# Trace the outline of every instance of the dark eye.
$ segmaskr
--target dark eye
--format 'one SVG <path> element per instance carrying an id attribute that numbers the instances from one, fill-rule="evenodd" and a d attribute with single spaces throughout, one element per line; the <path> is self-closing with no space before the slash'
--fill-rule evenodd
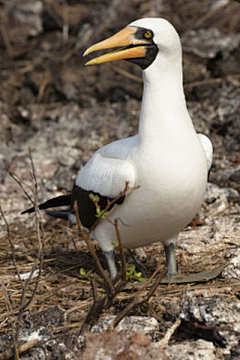
<path id="1" fill-rule="evenodd" d="M 144 37 L 147 39 L 151 39 L 153 36 L 153 32 L 150 30 L 149 30 L 144 33 Z"/>

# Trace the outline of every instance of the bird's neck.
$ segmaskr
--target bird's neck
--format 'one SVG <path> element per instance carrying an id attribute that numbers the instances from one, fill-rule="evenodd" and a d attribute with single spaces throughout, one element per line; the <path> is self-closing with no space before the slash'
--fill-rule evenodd
<path id="1" fill-rule="evenodd" d="M 189 134 L 195 133 L 193 125 L 187 109 L 183 90 L 182 77 L 182 69 L 181 54 L 178 59 L 174 59 L 167 61 L 160 59 L 153 65 L 143 71 L 143 76 L 144 84 L 142 104 L 139 127 L 139 135 L 142 144 L 174 140 L 180 140 L 182 133 L 185 138 Z"/>

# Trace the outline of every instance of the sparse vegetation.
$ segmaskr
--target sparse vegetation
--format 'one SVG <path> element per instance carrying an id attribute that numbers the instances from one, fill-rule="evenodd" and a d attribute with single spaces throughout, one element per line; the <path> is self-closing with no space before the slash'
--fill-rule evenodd
<path id="1" fill-rule="evenodd" d="M 239 43 L 240 5 L 238 1 L 194 1 L 190 0 L 142 1 L 117 0 L 113 3 L 93 0 L 86 1 L 34 0 L 3 0 L 0 4 L 0 37 L 1 59 L 0 86 L 0 179 L 1 183 L 0 248 L 0 359 L 21 358 L 43 351 L 42 357 L 64 359 L 69 356 L 80 358 L 78 333 L 88 314 L 94 300 L 99 313 L 88 319 L 88 326 L 96 322 L 99 314 L 111 314 L 152 316 L 159 322 L 159 328 L 151 335 L 155 342 L 166 337 L 164 352 L 169 359 L 174 359 L 174 350 L 187 358 L 187 348 L 194 355 L 198 346 L 220 360 L 234 356 L 239 357 L 239 333 L 235 330 L 238 323 L 240 287 L 238 265 L 233 265 L 226 278 L 212 280 L 205 284 L 160 285 L 155 289 L 150 275 L 164 266 L 164 253 L 161 244 L 155 244 L 136 252 L 137 260 L 144 265 L 144 277 L 139 268 L 131 264 L 132 258 L 125 252 L 126 264 L 118 250 L 119 268 L 126 267 L 129 284 L 117 292 L 116 285 L 103 280 L 94 260 L 77 228 L 69 228 L 65 222 L 38 216 L 37 205 L 35 216 L 20 216 L 21 211 L 29 207 L 30 200 L 20 191 L 19 184 L 27 183 L 26 190 L 37 184 L 39 201 L 70 190 L 77 170 L 89 159 L 97 148 L 111 141 L 136 134 L 138 123 L 142 84 L 139 70 L 128 63 L 104 65 L 105 71 L 81 67 L 81 55 L 86 46 L 118 30 L 131 21 L 144 16 L 162 16 L 174 23 L 183 40 L 184 85 L 189 109 L 197 131 L 207 134 L 214 143 L 214 164 L 210 174 L 211 187 L 193 228 L 190 224 L 180 236 L 178 250 L 178 266 L 183 274 L 213 269 L 232 257 L 238 256 L 240 239 L 239 220 L 239 131 L 240 105 Z M 108 268 L 97 244 L 91 241 L 102 268 Z M 28 151 L 31 147 L 36 176 L 34 183 Z M 99 221 L 107 221 L 109 213 L 98 209 Z M 40 336 L 31 343 L 27 336 L 33 331 Z M 141 283 L 145 277 L 151 280 L 145 287 Z M 112 301 L 107 307 L 106 298 L 110 292 Z M 44 225 L 44 239 L 37 228 Z M 137 302 L 149 301 L 148 307 Z M 10 174 L 17 175 L 18 183 L 12 178 Z M 185 317 L 180 325 L 179 314 Z M 127 347 L 125 357 L 129 354 Z"/>

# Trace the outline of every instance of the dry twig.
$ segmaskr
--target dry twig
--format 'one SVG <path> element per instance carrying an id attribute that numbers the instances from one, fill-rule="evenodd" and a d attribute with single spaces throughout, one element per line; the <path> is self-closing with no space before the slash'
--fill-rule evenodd
<path id="1" fill-rule="evenodd" d="M 1 203 L 0 205 L 0 213 L 3 219 L 6 226 L 7 234 L 7 238 L 9 243 L 11 247 L 12 253 L 12 257 L 15 270 L 17 275 L 20 282 L 22 281 L 21 278 L 20 273 L 19 273 L 16 260 L 15 247 L 11 237 L 9 224 L 8 223 L 1 206 Z"/>
<path id="2" fill-rule="evenodd" d="M 34 263 L 32 266 L 28 279 L 24 282 L 22 282 L 22 297 L 21 306 L 19 314 L 25 310 L 30 304 L 33 300 L 34 296 L 36 293 L 42 271 L 43 259 L 43 242 L 44 232 L 41 214 L 38 207 L 38 201 L 37 197 L 38 191 L 37 181 L 35 171 L 35 169 L 31 153 L 29 149 L 29 156 L 31 164 L 32 171 L 31 175 L 33 183 L 33 190 L 34 202 L 33 200 L 35 211 L 35 221 L 36 231 L 38 243 L 38 253 Z M 35 286 L 30 298 L 28 301 L 24 302 L 25 298 L 25 293 L 32 279 L 38 263 L 39 263 L 39 270 L 38 275 L 36 279 Z"/>
<path id="3" fill-rule="evenodd" d="M 121 279 L 124 283 L 126 280 L 126 258 L 124 253 L 123 246 L 119 229 L 118 224 L 118 219 L 115 219 L 114 222 L 114 224 L 118 240 L 119 245 L 119 249 L 122 261 L 121 272 Z"/>
<path id="4" fill-rule="evenodd" d="M 10 229 L 9 225 L 2 209 L 0 204 L 0 212 L 6 226 L 7 232 L 7 237 L 11 247 L 12 251 L 12 257 L 16 273 L 21 284 L 22 284 L 22 282 L 20 274 L 18 270 L 18 268 L 16 260 L 15 247 L 11 238 Z M 13 342 L 15 359 L 17 360 L 19 359 L 18 342 L 18 337 L 16 329 L 15 331 L 14 321 L 11 319 L 12 326 Z M 2 282 L 2 286 L 5 298 L 6 303 L 8 306 L 8 311 L 12 312 L 12 306 L 10 298 L 4 284 Z"/>
<path id="5" fill-rule="evenodd" d="M 18 354 L 20 354 L 26 352 L 36 346 L 41 341 L 37 340 L 32 340 L 19 346 L 18 350 Z M 14 352 L 10 349 L 8 349 L 0 354 L 0 360 L 7 360 L 13 358 L 15 356 L 16 359 L 16 352 L 14 355 Z M 18 359 L 20 359 L 19 357 L 18 355 Z"/>
<path id="6" fill-rule="evenodd" d="M 7 229 L 7 235 L 12 251 L 12 256 L 14 265 L 19 281 L 21 284 L 21 301 L 20 305 L 18 309 L 16 326 L 12 326 L 14 346 L 14 357 L 18 360 L 21 347 L 18 346 L 18 340 L 21 327 L 22 318 L 25 311 L 29 306 L 33 300 L 37 291 L 42 271 L 43 261 L 43 239 L 44 233 L 42 221 L 40 212 L 39 212 L 37 196 L 38 190 L 37 182 L 34 165 L 31 153 L 29 149 L 29 157 L 31 165 L 32 173 L 30 173 L 33 184 L 33 188 L 32 190 L 34 199 L 33 201 L 24 188 L 19 178 L 14 174 L 8 171 L 10 175 L 19 185 L 25 194 L 28 198 L 34 205 L 35 209 L 36 231 L 38 243 L 38 253 L 34 263 L 33 263 L 28 279 L 24 281 L 21 277 L 18 269 L 15 252 L 15 248 L 13 243 L 11 239 L 10 230 L 9 226 L 0 206 L 0 210 Z M 29 299 L 28 300 L 26 295 L 31 281 L 35 272 L 37 266 L 38 264 L 38 274 L 36 278 L 34 288 Z M 6 358 L 12 357 L 10 349 L 8 353 L 5 357 Z M 12 314 L 16 314 L 16 310 L 11 310 Z"/>
<path id="7" fill-rule="evenodd" d="M 25 182 L 23 187 L 23 182 L 21 181 L 17 175 L 12 172 L 11 171 L 8 166 L 7 168 L 6 166 L 6 170 L 8 173 L 13 179 L 20 187 L 23 192 L 28 199 L 31 203 L 33 205 L 34 205 L 34 201 L 33 200 L 29 195 L 27 191 L 25 190 L 24 186 L 25 186 L 30 190 L 32 191 L 32 188 L 27 184 Z"/>
<path id="8" fill-rule="evenodd" d="M 116 197 L 112 200 L 107 202 L 109 203 L 107 205 L 105 208 L 102 212 L 101 216 L 97 219 L 90 229 L 89 232 L 89 234 L 95 229 L 99 222 L 103 220 L 107 214 L 111 206 L 115 204 L 119 199 L 126 195 L 127 192 L 132 190 L 136 190 L 140 187 L 139 186 L 133 187 L 129 187 L 129 183 L 127 182 L 126 181 L 126 185 L 124 190 Z"/>
<path id="9" fill-rule="evenodd" d="M 87 234 L 85 234 L 84 230 L 81 223 L 79 216 L 77 201 L 75 201 L 74 206 L 75 213 L 77 221 L 78 228 L 83 239 L 86 242 L 88 249 L 96 263 L 98 269 L 101 275 L 108 287 L 111 292 L 115 292 L 114 291 L 113 285 L 108 275 L 103 268 L 98 257 L 90 240 L 90 232 Z"/>
<path id="10" fill-rule="evenodd" d="M 157 344 L 158 344 L 160 348 L 166 348 L 168 345 L 170 340 L 176 329 L 180 326 L 181 322 L 181 320 L 182 319 L 178 318 L 177 319 L 173 325 L 168 329 L 165 335 Z"/>
<path id="11" fill-rule="evenodd" d="M 118 197 L 109 202 L 106 208 L 102 211 L 100 216 L 97 221 L 106 220 L 112 223 L 115 228 L 118 241 L 118 245 L 121 257 L 121 271 L 119 276 L 118 274 L 114 280 L 110 279 L 106 274 L 102 267 L 102 266 L 90 240 L 90 236 L 93 226 L 87 234 L 84 234 L 84 239 L 97 265 L 97 267 L 105 283 L 107 281 L 106 295 L 99 299 L 96 284 L 93 278 L 91 283 L 92 287 L 93 299 L 93 304 L 88 313 L 79 333 L 83 334 L 90 329 L 93 324 L 99 319 L 101 313 L 112 305 L 114 299 L 120 292 L 126 284 L 126 260 L 123 248 L 123 245 L 118 225 L 118 218 L 113 221 L 106 217 L 107 212 L 110 206 L 116 202 L 120 197 L 124 196 L 126 192 L 130 190 L 127 182 L 124 192 L 120 193 Z M 110 326 L 110 328 L 115 328 L 120 321 L 136 306 L 148 300 L 153 294 L 166 273 L 166 270 L 157 276 L 155 282 L 145 296 L 139 297 L 139 295 L 152 281 L 159 271 L 163 270 L 164 266 L 159 266 L 149 279 L 140 289 L 132 301 L 113 321 Z M 83 229 L 80 220 L 78 210 L 77 201 L 74 206 L 78 227 L 81 233 Z M 96 209 L 99 209 L 98 203 L 94 200 Z"/>
<path id="12" fill-rule="evenodd" d="M 119 281 L 121 282 L 112 281 L 103 268 L 98 257 L 90 240 L 90 231 L 87 235 L 85 233 L 83 237 L 87 245 L 89 250 L 93 257 L 96 263 L 98 269 L 104 282 L 103 287 L 106 283 L 106 290 L 107 294 L 103 297 L 99 299 L 96 286 L 95 279 L 92 279 L 91 282 L 93 297 L 93 303 L 90 309 L 80 330 L 80 334 L 83 334 L 88 331 L 91 327 L 99 318 L 102 312 L 111 306 L 113 300 L 125 284 L 127 282 L 124 280 Z M 81 233 L 82 231 L 82 227 L 79 216 L 77 203 L 75 203 L 74 206 L 78 226 Z M 122 260 L 122 264 L 125 264 L 126 262 L 123 250 L 122 248 L 120 252 L 123 257 Z M 116 228 L 118 238 L 119 240 L 119 232 L 118 227 L 116 222 L 115 228 Z M 121 249 L 122 245 L 121 239 L 119 242 L 119 246 Z M 124 279 L 124 275 L 120 278 Z"/>
<path id="13" fill-rule="evenodd" d="M 140 292 L 142 292 L 148 285 L 153 279 L 159 271 L 163 270 L 164 266 L 159 266 L 145 284 L 141 287 L 135 296 L 131 303 L 124 308 L 121 313 L 116 316 L 110 326 L 111 329 L 115 328 L 122 319 L 137 305 L 139 305 L 143 303 L 149 299 L 154 293 L 156 291 L 157 287 L 166 274 L 167 270 L 164 271 L 157 276 L 155 282 L 147 293 L 147 294 L 142 297 L 139 297 Z"/>

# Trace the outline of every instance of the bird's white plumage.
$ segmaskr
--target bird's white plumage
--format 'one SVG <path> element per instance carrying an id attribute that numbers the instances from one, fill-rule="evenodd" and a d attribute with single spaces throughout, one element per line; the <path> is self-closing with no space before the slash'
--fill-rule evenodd
<path id="1" fill-rule="evenodd" d="M 213 147 L 211 142 L 209 138 L 203 134 L 198 134 L 198 136 L 205 153 L 207 161 L 207 166 L 209 171 L 210 170 L 212 163 L 213 151 Z"/>
<path id="2" fill-rule="evenodd" d="M 132 164 L 128 160 L 117 158 L 117 154 L 113 157 L 109 157 L 100 150 L 96 152 L 89 162 L 86 165 L 79 173 L 76 179 L 76 185 L 86 190 L 96 192 L 100 194 L 109 198 L 115 198 L 122 192 L 123 192 L 126 186 L 126 183 L 128 183 L 129 187 L 134 187 L 136 178 L 135 174 L 135 170 Z"/>
<path id="3" fill-rule="evenodd" d="M 212 151 L 210 140 L 203 135 L 197 135 L 186 107 L 182 84 L 182 72 L 181 45 L 179 37 L 174 28 L 170 23 L 163 19 L 148 18 L 133 22 L 128 26 L 151 29 L 154 35 L 153 40 L 158 47 L 158 53 L 152 64 L 143 71 L 144 88 L 139 128 L 139 134 L 133 137 L 115 142 L 104 147 L 98 151 L 84 168 L 80 171 L 76 180 L 76 185 L 109 197 L 114 197 L 124 190 L 126 182 L 131 186 L 139 186 L 139 189 L 132 191 L 120 206 L 116 206 L 109 216 L 113 219 L 118 218 L 122 220 L 119 224 L 123 245 L 128 248 L 146 245 L 155 241 L 160 241 L 166 244 L 174 242 L 182 228 L 188 224 L 195 215 L 203 201 L 206 187 L 208 170 L 211 165 Z M 95 228 L 95 236 L 104 252 L 111 250 L 116 239 L 116 233 L 114 227 L 108 221 L 101 221 Z"/>

